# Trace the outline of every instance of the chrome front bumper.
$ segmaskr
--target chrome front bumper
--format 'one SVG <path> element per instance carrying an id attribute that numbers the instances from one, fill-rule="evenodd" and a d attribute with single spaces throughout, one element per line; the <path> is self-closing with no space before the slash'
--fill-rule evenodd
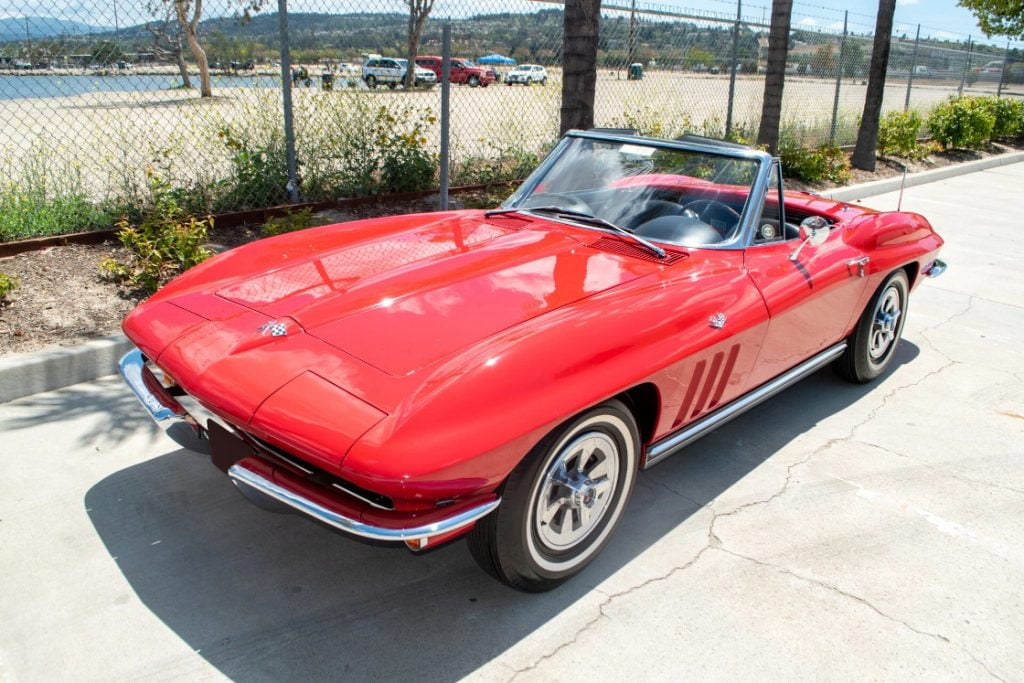
<path id="1" fill-rule="evenodd" d="M 451 514 L 425 523 L 419 519 L 412 520 L 406 525 L 397 522 L 393 527 L 365 523 L 358 514 L 346 511 L 353 509 L 351 505 L 329 505 L 330 496 L 337 495 L 326 489 L 321 503 L 302 493 L 297 486 L 291 485 L 288 477 L 275 475 L 269 465 L 253 457 L 237 461 L 227 469 L 228 476 L 243 493 L 252 492 L 271 498 L 293 510 L 344 532 L 360 537 L 381 541 L 405 542 L 416 550 L 428 547 L 430 539 L 449 536 L 467 527 L 497 508 L 501 501 L 499 497 L 468 507 L 453 510 Z M 119 371 L 123 379 L 154 420 L 160 423 L 187 421 L 195 425 L 196 421 L 175 397 L 162 386 L 146 365 L 146 359 L 137 348 L 124 355 L 119 364 Z"/>
<path id="2" fill-rule="evenodd" d="M 940 259 L 937 259 L 923 271 L 925 276 L 932 278 L 937 277 L 947 270 L 947 266 L 946 262 Z"/>
<path id="3" fill-rule="evenodd" d="M 272 498 L 297 511 L 344 532 L 374 540 L 400 542 L 418 541 L 417 550 L 426 547 L 430 538 L 447 535 L 466 527 L 493 511 L 501 503 L 499 498 L 462 510 L 452 515 L 431 523 L 413 526 L 391 528 L 369 524 L 319 503 L 282 484 L 282 480 L 273 481 L 255 470 L 245 459 L 230 466 L 228 475 L 236 486 L 245 487 Z"/>

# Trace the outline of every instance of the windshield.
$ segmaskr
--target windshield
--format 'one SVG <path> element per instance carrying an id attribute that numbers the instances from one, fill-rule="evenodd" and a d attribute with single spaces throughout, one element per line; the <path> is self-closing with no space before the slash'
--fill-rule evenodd
<path id="1" fill-rule="evenodd" d="M 550 162 L 536 171 L 504 206 L 573 220 L 573 215 L 597 218 L 650 241 L 687 246 L 704 246 L 730 242 L 737 237 L 750 192 L 762 164 L 759 159 L 659 146 L 655 141 L 631 143 L 571 137 L 556 149 Z"/>

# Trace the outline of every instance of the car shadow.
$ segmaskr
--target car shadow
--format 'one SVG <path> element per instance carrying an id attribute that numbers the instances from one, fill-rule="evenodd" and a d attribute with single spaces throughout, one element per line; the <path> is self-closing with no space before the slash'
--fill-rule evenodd
<path id="1" fill-rule="evenodd" d="M 846 384 L 822 370 L 640 476 L 630 507 L 607 547 L 583 573 L 549 594 L 523 595 L 496 583 L 475 566 L 462 540 L 418 557 L 402 549 L 366 545 L 297 516 L 271 514 L 248 504 L 203 456 L 181 449 L 116 472 L 93 486 L 85 495 L 85 508 L 106 548 L 142 602 L 189 647 L 231 679 L 454 679 L 470 674 L 588 595 L 592 588 L 624 566 L 801 434 L 879 387 Z M 904 339 L 889 371 L 917 356 L 920 349 Z M 691 502 L 669 489 L 683 490 Z"/>

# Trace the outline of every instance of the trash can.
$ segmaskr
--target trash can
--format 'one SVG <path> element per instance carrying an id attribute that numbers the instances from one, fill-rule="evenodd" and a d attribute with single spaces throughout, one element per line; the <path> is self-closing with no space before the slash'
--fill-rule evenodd
<path id="1" fill-rule="evenodd" d="M 627 80 L 642 80 L 643 76 L 643 65 L 640 63 L 631 63 L 628 69 Z"/>
<path id="2" fill-rule="evenodd" d="M 321 76 L 321 86 L 322 90 L 327 91 L 333 90 L 334 74 L 330 73 L 323 73 Z"/>

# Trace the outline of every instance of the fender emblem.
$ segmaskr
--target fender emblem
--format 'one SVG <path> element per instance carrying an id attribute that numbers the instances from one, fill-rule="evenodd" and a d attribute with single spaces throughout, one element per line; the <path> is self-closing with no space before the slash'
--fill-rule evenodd
<path id="1" fill-rule="evenodd" d="M 710 327 L 717 329 L 723 328 L 727 320 L 726 316 L 722 313 L 717 313 L 709 318 L 708 322 Z"/>
<path id="2" fill-rule="evenodd" d="M 264 336 L 281 337 L 287 335 L 287 328 L 285 324 L 277 321 L 272 321 L 262 325 L 258 328 L 258 332 Z"/>

